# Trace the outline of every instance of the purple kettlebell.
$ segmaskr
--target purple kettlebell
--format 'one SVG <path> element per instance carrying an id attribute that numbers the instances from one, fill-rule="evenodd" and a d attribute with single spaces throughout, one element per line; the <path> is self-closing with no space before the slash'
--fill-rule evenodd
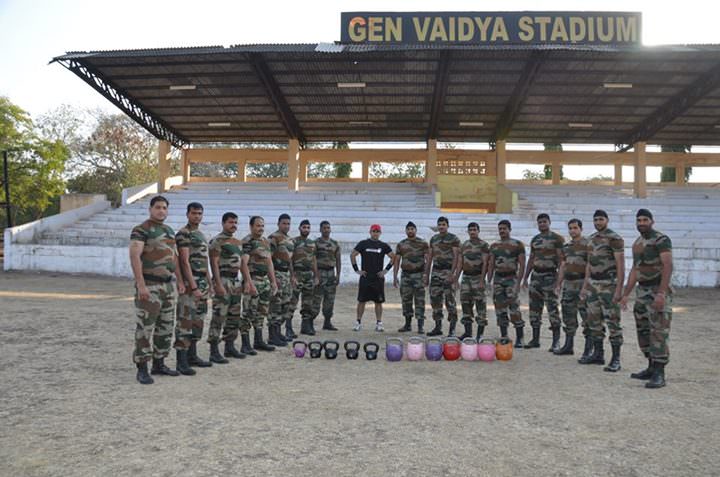
<path id="1" fill-rule="evenodd" d="M 443 353 L 443 345 L 442 341 L 438 338 L 428 338 L 426 344 L 426 356 L 427 360 L 432 361 L 438 361 L 442 359 Z"/>
<path id="2" fill-rule="evenodd" d="M 401 361 L 403 356 L 403 341 L 398 338 L 388 338 L 386 341 L 386 359 L 389 361 Z"/>
<path id="3" fill-rule="evenodd" d="M 294 341 L 292 344 L 294 355 L 297 358 L 302 358 L 305 356 L 307 345 L 304 341 Z"/>

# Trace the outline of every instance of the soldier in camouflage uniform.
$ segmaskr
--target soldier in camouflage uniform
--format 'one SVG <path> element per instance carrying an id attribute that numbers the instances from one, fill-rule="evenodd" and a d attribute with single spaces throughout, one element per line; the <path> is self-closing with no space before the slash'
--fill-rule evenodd
<path id="1" fill-rule="evenodd" d="M 187 207 L 187 213 L 188 223 L 176 233 L 175 239 L 179 257 L 179 263 L 185 285 L 186 293 L 179 296 L 175 330 L 175 345 L 177 356 L 177 369 L 181 374 L 192 375 L 196 373 L 190 366 L 207 367 L 211 366 L 210 362 L 200 359 L 197 354 L 197 343 L 202 337 L 204 321 L 208 308 L 208 300 L 211 293 L 211 283 L 209 271 L 209 265 L 208 242 L 199 227 L 203 217 L 203 206 L 196 202 L 190 202 Z"/>
<path id="2" fill-rule="evenodd" d="M 589 355 L 592 350 L 592 342 L 587 325 L 587 313 L 585 303 L 580 297 L 580 291 L 584 282 L 587 263 L 587 249 L 589 242 L 582 234 L 582 222 L 575 218 L 568 221 L 568 229 L 571 240 L 564 245 L 562 251 L 562 259 L 556 293 L 560 294 L 562 290 L 562 316 L 566 337 L 565 344 L 554 353 L 558 355 L 572 355 L 574 351 L 574 337 L 578 327 L 577 314 L 581 316 L 585 345 L 584 355 Z"/>
<path id="3" fill-rule="evenodd" d="M 561 253 L 565 238 L 549 229 L 551 222 L 548 214 L 542 213 L 536 217 L 539 233 L 532 238 L 530 245 L 530 254 L 522 286 L 528 289 L 528 278 L 532 271 L 532 277 L 529 288 L 529 313 L 533 336 L 531 341 L 527 343 L 526 348 L 540 348 L 540 331 L 542 318 L 543 306 L 547 307 L 552 335 L 552 344 L 548 351 L 552 352 L 558 349 L 561 322 L 556 289 L 558 278 L 558 271 L 561 260 Z"/>
<path id="4" fill-rule="evenodd" d="M 300 235 L 293 239 L 294 247 L 292 261 L 294 276 L 296 284 L 290 304 L 290 314 L 293 315 L 300 300 L 301 306 L 301 334 L 315 335 L 313 320 L 314 289 L 319 283 L 317 268 L 315 241 L 309 237 L 311 226 L 309 220 L 305 219 L 300 224 L 299 229 Z"/>
<path id="5" fill-rule="evenodd" d="M 250 220 L 251 233 L 242 239 L 243 255 L 243 260 L 246 261 L 251 280 L 248 292 L 243 298 L 243 312 L 240 329 L 243 347 L 250 349 L 249 338 L 249 333 L 251 326 L 254 330 L 254 349 L 264 351 L 274 351 L 275 347 L 266 343 L 263 338 L 262 331 L 264 321 L 269 320 L 269 308 L 271 296 L 277 294 L 277 284 L 274 272 L 269 241 L 263 237 L 264 227 L 264 219 L 259 216 L 252 216 Z M 281 343 L 280 346 L 285 346 L 286 342 L 278 337 L 280 330 L 279 326 L 270 328 L 271 339 L 276 342 Z"/>
<path id="6" fill-rule="evenodd" d="M 314 293 L 313 311 L 312 315 L 314 321 L 322 309 L 324 319 L 323 330 L 337 331 L 337 328 L 332 325 L 331 319 L 333 315 L 336 290 L 341 271 L 341 250 L 338 242 L 330 238 L 331 226 L 328 221 L 321 221 L 320 226 L 321 236 L 315 240 L 316 248 L 316 259 L 319 281 Z"/>
<path id="7" fill-rule="evenodd" d="M 394 266 L 394 277 L 393 284 L 396 289 L 399 283 L 402 304 L 402 311 L 406 324 L 397 331 L 402 332 L 410 332 L 413 315 L 417 321 L 419 334 L 424 334 L 423 328 L 425 316 L 425 291 L 427 284 L 425 278 L 427 264 L 429 260 L 429 246 L 427 242 L 416 235 L 417 229 L 413 222 L 408 222 L 405 229 L 407 238 L 400 241 L 396 247 Z M 402 268 L 401 279 L 398 283 L 398 272 Z"/>
<path id="8" fill-rule="evenodd" d="M 458 317 L 455 296 L 455 287 L 458 274 L 457 269 L 459 264 L 460 244 L 459 238 L 453 234 L 448 232 L 449 222 L 447 218 L 442 216 L 437 219 L 437 227 L 438 233 L 431 238 L 429 245 L 430 251 L 427 270 L 425 276 L 427 281 L 428 271 L 433 270 L 429 280 L 430 285 L 429 291 L 432 310 L 435 327 L 428 333 L 428 336 L 442 335 L 443 301 L 447 310 L 449 323 L 449 329 L 448 336 L 454 336 Z"/>
<path id="9" fill-rule="evenodd" d="M 589 237 L 588 258 L 585 281 L 581 293 L 581 297 L 586 297 L 588 324 L 593 341 L 593 355 L 578 361 L 582 364 L 605 364 L 604 353 L 605 321 L 610 335 L 609 341 L 612 347 L 612 356 L 610 364 L 603 369 L 606 371 L 615 372 L 621 369 L 620 360 L 620 350 L 623 340 L 619 302 L 622 296 L 624 276 L 624 241 L 617 233 L 608 228 L 608 216 L 604 210 L 596 210 L 593 217 L 593 222 L 597 231 Z"/>
<path id="10" fill-rule="evenodd" d="M 222 217 L 222 232 L 213 238 L 210 242 L 210 261 L 213 274 L 215 295 L 213 301 L 213 312 L 208 335 L 208 342 L 210 346 L 210 362 L 223 364 L 227 362 L 220 353 L 218 346 L 221 339 L 225 342 L 224 356 L 240 359 L 245 358 L 245 353 L 238 351 L 234 344 L 240 328 L 242 296 L 242 283 L 238 276 L 238 271 L 242 272 L 246 287 L 250 281 L 246 260 L 243 259 L 243 250 L 241 241 L 233 236 L 237 229 L 237 215 L 231 212 L 226 212 Z"/>
<path id="11" fill-rule="evenodd" d="M 462 279 L 460 291 L 460 297 L 462 312 L 462 323 L 465 329 L 463 334 L 460 338 L 461 340 L 472 336 L 473 311 L 478 325 L 476 339 L 480 340 L 487 325 L 487 308 L 485 290 L 485 283 L 489 254 L 489 247 L 488 243 L 479 238 L 479 225 L 473 221 L 467 227 L 469 239 L 462 244 L 460 251 L 460 265 L 457 272 L 462 271 Z"/>
<path id="12" fill-rule="evenodd" d="M 644 385 L 648 388 L 657 388 L 665 386 L 664 369 L 669 360 L 669 349 L 668 344 L 672 315 L 672 289 L 670 285 L 673 266 L 672 259 L 672 244 L 669 237 L 653 228 L 654 220 L 651 212 L 646 209 L 639 209 L 636 215 L 636 226 L 641 235 L 633 245 L 633 265 L 621 303 L 626 307 L 628 297 L 637 283 L 634 311 L 639 347 L 649 361 L 647 369 L 631 374 L 631 378 L 649 381 Z"/>
<path id="13" fill-rule="evenodd" d="M 147 369 L 147 363 L 152 357 L 153 363 L 151 373 L 178 377 L 178 372 L 167 367 L 164 363 L 164 359 L 170 352 L 176 301 L 176 287 L 172 280 L 174 274 L 177 279 L 177 292 L 183 294 L 185 290 L 177 264 L 177 254 L 173 229 L 163 223 L 167 216 L 169 202 L 162 196 L 155 196 L 150 200 L 149 219 L 134 228 L 131 233 L 129 251 L 131 265 L 135 281 L 135 302 L 136 317 L 135 350 L 132 356 L 137 368 L 136 379 L 142 384 L 150 384 L 154 382 Z"/>
<path id="14" fill-rule="evenodd" d="M 275 274 L 278 286 L 278 292 L 270 298 L 270 328 L 278 327 L 275 331 L 276 340 L 270 340 L 270 344 L 284 346 L 284 343 L 297 338 L 292 328 L 290 308 L 290 304 L 295 283 L 292 271 L 292 257 L 294 246 L 293 240 L 287 235 L 290 229 L 291 219 L 288 214 L 281 214 L 278 220 L 278 230 L 268 237 L 270 244 Z M 284 322 L 286 327 L 286 333 L 284 339 L 280 328 Z M 281 345 L 279 341 L 285 341 Z"/>
<path id="15" fill-rule="evenodd" d="M 523 348 L 523 336 L 524 322 L 519 307 L 519 293 L 520 282 L 525 270 L 525 247 L 522 242 L 510 237 L 511 223 L 507 220 L 501 220 L 498 224 L 498 229 L 500 241 L 493 243 L 490 248 L 490 252 L 487 275 L 493 280 L 493 298 L 497 322 L 503 337 L 507 337 L 507 329 L 509 321 L 513 323 L 516 333 L 515 348 Z"/>

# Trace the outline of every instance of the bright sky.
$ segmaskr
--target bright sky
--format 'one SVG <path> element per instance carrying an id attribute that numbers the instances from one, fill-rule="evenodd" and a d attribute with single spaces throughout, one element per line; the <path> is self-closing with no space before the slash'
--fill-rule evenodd
<path id="1" fill-rule="evenodd" d="M 47 65 L 53 57 L 71 51 L 268 43 L 298 43 L 331 42 L 340 39 L 340 12 L 345 11 L 490 11 L 551 10 L 640 11 L 643 16 L 642 34 L 644 45 L 710 43 L 720 44 L 720 30 L 717 26 L 720 3 L 706 0 L 686 0 L 682 2 L 642 1 L 553 1 L 487 0 L 483 1 L 371 0 L 272 1 L 256 2 L 237 0 L 124 0 L 120 2 L 77 0 L 0 0 L 0 65 L 0 93 L 30 113 L 34 117 L 65 103 L 83 107 L 100 107 L 112 111 L 117 111 L 111 104 L 82 81 L 58 64 Z"/>

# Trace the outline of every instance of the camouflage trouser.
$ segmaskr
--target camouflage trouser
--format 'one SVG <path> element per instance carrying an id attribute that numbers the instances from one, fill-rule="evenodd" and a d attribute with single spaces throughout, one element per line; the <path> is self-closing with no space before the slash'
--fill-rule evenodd
<path id="1" fill-rule="evenodd" d="M 270 297 L 270 317 L 269 322 L 274 324 L 279 323 L 283 323 L 286 319 L 291 317 L 290 306 L 293 290 L 290 277 L 290 272 L 280 271 L 275 270 L 275 275 L 278 286 L 278 290 L 276 295 Z"/>
<path id="2" fill-rule="evenodd" d="M 581 318 L 583 330 L 583 335 L 588 336 L 589 332 L 587 321 L 587 313 L 585 301 L 580 299 L 580 291 L 584 283 L 584 279 L 569 280 L 567 279 L 563 281 L 562 298 L 561 297 L 562 310 L 562 316 L 565 333 L 569 336 L 574 336 L 578 327 L 577 313 L 579 312 Z"/>
<path id="3" fill-rule="evenodd" d="M 296 285 L 295 289 L 293 291 L 290 306 L 290 317 L 292 317 L 297 307 L 298 301 L 300 301 L 301 305 L 300 315 L 303 320 L 313 318 L 312 309 L 313 308 L 314 296 L 313 271 L 295 271 Z"/>
<path id="4" fill-rule="evenodd" d="M 461 322 L 465 324 L 473 322 L 473 312 L 475 308 L 476 314 L 475 316 L 478 326 L 488 326 L 487 315 L 487 308 L 485 291 L 485 287 L 481 275 L 469 275 L 463 274 L 460 291 L 460 296 L 462 311 L 462 318 Z"/>
<path id="5" fill-rule="evenodd" d="M 452 287 L 448 282 L 452 275 L 451 270 L 432 271 L 430 282 L 429 291 L 432 310 L 432 316 L 434 321 L 441 321 L 443 317 L 443 301 L 447 312 L 449 321 L 458 321 L 455 293 Z"/>
<path id="6" fill-rule="evenodd" d="M 196 277 L 195 280 L 198 290 L 201 294 L 201 298 L 196 298 L 190 290 L 189 286 L 186 287 L 186 293 L 178 298 L 177 313 L 175 325 L 175 339 L 174 348 L 181 350 L 188 350 L 192 341 L 199 341 L 202 336 L 204 321 L 208 309 L 209 289 L 208 280 L 204 277 Z"/>
<path id="7" fill-rule="evenodd" d="M 324 270 L 319 268 L 319 283 L 314 292 L 314 297 L 312 309 L 312 315 L 313 319 L 317 317 L 322 309 L 323 317 L 329 320 L 333 315 L 335 298 L 338 281 L 335 275 L 335 269 Z"/>
<path id="8" fill-rule="evenodd" d="M 271 295 L 271 287 L 269 277 L 266 275 L 262 276 L 251 276 L 252 280 L 257 292 L 255 295 L 243 295 L 243 314 L 240 323 L 240 332 L 245 333 L 249 332 L 250 328 L 262 329 L 264 320 L 269 318 L 269 307 Z"/>
<path id="9" fill-rule="evenodd" d="M 149 299 L 141 301 L 138 296 L 137 287 L 135 295 L 136 322 L 135 341 L 135 349 L 133 355 L 133 362 L 138 363 L 148 362 L 151 358 L 163 358 L 167 356 L 171 348 L 171 343 L 176 300 L 176 291 L 175 284 L 171 282 L 165 283 L 148 283 L 145 284 L 150 293 Z"/>
<path id="10" fill-rule="evenodd" d="M 400 291 L 402 302 L 402 313 L 405 318 L 411 318 L 414 316 L 417 320 L 425 319 L 425 287 L 423 283 L 424 271 L 416 272 L 403 272 L 401 276 L 400 287 Z"/>
<path id="11" fill-rule="evenodd" d="M 551 329 L 559 329 L 561 325 L 560 315 L 558 305 L 558 298 L 555 289 L 557 278 L 557 273 L 539 273 L 533 272 L 529 286 L 529 320 L 532 327 L 537 328 L 541 327 L 543 307 L 547 307 Z"/>
<path id="12" fill-rule="evenodd" d="M 605 323 L 606 321 L 609 334 L 609 340 L 611 344 L 621 345 L 623 341 L 621 322 L 621 315 L 619 305 L 612 302 L 616 287 L 616 280 L 595 280 L 591 279 L 589 285 L 586 303 L 587 311 L 587 321 L 590 334 L 594 340 L 604 340 L 605 334 Z"/>
<path id="13" fill-rule="evenodd" d="M 501 327 L 507 326 L 510 320 L 515 328 L 524 327 L 524 322 L 519 307 L 519 299 L 515 288 L 518 282 L 516 276 L 500 277 L 496 275 L 493 281 L 493 299 L 497 321 L 497 325 Z"/>
<path id="14" fill-rule="evenodd" d="M 672 294 L 668 292 L 665 299 L 665 306 L 662 312 L 655 311 L 651 306 L 654 300 L 657 287 L 638 286 L 636 290 L 636 298 L 634 309 L 639 346 L 642 352 L 649 356 L 655 362 L 665 364 L 669 363 L 669 348 L 668 344 L 672 315 Z"/>
<path id="15" fill-rule="evenodd" d="M 221 277 L 221 282 L 225 291 L 225 295 L 219 296 L 216 294 L 213 300 L 213 313 L 208 334 L 208 343 L 217 343 L 220 339 L 224 340 L 235 341 L 237 338 L 240 325 L 241 315 L 242 291 L 242 285 L 240 279 L 236 278 Z"/>

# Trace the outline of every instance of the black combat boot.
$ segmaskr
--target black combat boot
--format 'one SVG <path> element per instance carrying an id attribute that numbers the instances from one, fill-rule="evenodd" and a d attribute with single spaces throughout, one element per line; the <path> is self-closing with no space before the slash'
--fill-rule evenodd
<path id="1" fill-rule="evenodd" d="M 331 322 L 331 317 L 325 317 L 324 319 L 324 323 L 322 329 L 325 330 L 334 331 L 338 331 L 338 330 Z"/>
<path id="2" fill-rule="evenodd" d="M 314 322 L 315 318 L 313 318 L 309 320 L 309 328 L 311 332 L 311 335 L 315 335 L 316 333 L 316 331 L 314 327 Z"/>
<path id="3" fill-rule="evenodd" d="M 463 323 L 464 329 L 464 333 L 458 338 L 462 341 L 466 338 L 471 338 L 472 336 L 472 324 L 473 323 L 469 322 L 467 323 Z"/>
<path id="4" fill-rule="evenodd" d="M 410 332 L 412 329 L 411 325 L 412 319 L 412 317 L 405 317 L 405 325 L 397 330 L 399 331 L 397 332 Z"/>
<path id="5" fill-rule="evenodd" d="M 593 343 L 592 339 L 589 335 L 585 335 L 584 338 L 585 341 L 583 353 L 581 357 L 578 361 L 581 364 L 587 364 L 582 362 L 585 360 L 588 360 L 593 353 Z"/>
<path id="6" fill-rule="evenodd" d="M 424 319 L 419 319 L 417 320 L 418 330 L 418 334 L 422 335 L 423 333 L 424 335 Z"/>
<path id="7" fill-rule="evenodd" d="M 190 347 L 188 351 L 188 362 L 190 366 L 205 367 L 212 367 L 212 362 L 202 360 L 197 354 L 197 341 L 191 340 Z"/>
<path id="8" fill-rule="evenodd" d="M 516 341 L 514 347 L 517 348 L 527 348 L 528 346 L 523 344 L 523 340 L 524 328 L 521 326 L 515 328 L 516 334 Z"/>
<path id="9" fill-rule="evenodd" d="M 176 376 L 180 376 L 178 372 L 167 367 L 164 363 L 164 358 L 153 358 L 153 362 L 151 370 L 151 374 L 156 375 L 163 375 L 175 377 Z"/>
<path id="10" fill-rule="evenodd" d="M 652 376 L 649 381 L 644 386 L 651 389 L 664 387 L 666 384 L 664 371 L 665 363 L 653 363 L 653 372 Z"/>
<path id="11" fill-rule="evenodd" d="M 295 333 L 292 326 L 292 318 L 288 318 L 285 322 L 286 330 L 286 335 L 285 333 L 286 341 L 291 341 L 297 338 L 298 337 Z"/>
<path id="12" fill-rule="evenodd" d="M 604 355 L 603 340 L 602 339 L 598 340 L 593 340 L 593 353 L 586 358 L 581 358 L 579 361 L 580 364 L 598 364 L 602 365 L 605 364 Z"/>
<path id="13" fill-rule="evenodd" d="M 648 367 L 645 369 L 636 373 L 633 373 L 629 376 L 633 379 L 645 380 L 649 380 L 652 376 L 654 372 L 653 362 L 648 353 L 645 354 L 648 359 Z"/>
<path id="14" fill-rule="evenodd" d="M 302 319 L 301 323 L 301 327 L 300 334 L 307 335 L 315 335 L 315 333 L 311 326 L 312 321 L 309 319 Z"/>
<path id="15" fill-rule="evenodd" d="M 457 320 L 452 320 L 450 321 L 449 322 L 449 326 L 448 337 L 454 337 L 456 328 Z"/>
<path id="16" fill-rule="evenodd" d="M 176 352 L 176 371 L 183 375 L 191 376 L 196 374 L 196 371 L 191 368 L 188 362 L 188 350 L 181 350 L 177 349 Z"/>
<path id="17" fill-rule="evenodd" d="M 267 344 L 263 339 L 262 332 L 262 328 L 258 327 L 254 329 L 254 343 L 253 345 L 256 350 L 265 351 L 274 351 L 275 347 Z"/>
<path id="18" fill-rule="evenodd" d="M 540 335 L 540 327 L 533 326 L 532 329 L 532 340 L 529 342 L 524 346 L 526 349 L 539 348 L 540 346 L 540 341 L 539 343 Z"/>
<path id="19" fill-rule="evenodd" d="M 621 369 L 620 356 L 620 352 L 621 344 L 611 344 L 612 352 L 611 359 L 609 365 L 604 368 L 604 371 L 611 372 L 616 372 Z"/>
<path id="20" fill-rule="evenodd" d="M 574 355 L 574 335 L 567 335 L 566 333 L 565 341 L 564 345 L 560 348 L 553 352 L 556 355 Z"/>
<path id="21" fill-rule="evenodd" d="M 276 346 L 283 347 L 287 346 L 287 342 L 281 338 L 280 333 L 280 324 L 269 324 L 268 329 L 268 337 L 269 335 L 268 343 Z"/>
<path id="22" fill-rule="evenodd" d="M 437 336 L 442 334 L 442 320 L 435 320 L 435 325 L 433 329 L 427 333 L 427 336 Z"/>
<path id="23" fill-rule="evenodd" d="M 249 333 L 245 332 L 246 333 L 241 333 L 241 353 L 248 355 L 253 355 L 251 356 L 257 355 L 257 353 L 250 344 Z"/>
<path id="24" fill-rule="evenodd" d="M 485 327 L 483 326 L 478 325 L 477 330 L 476 337 L 476 341 L 478 341 L 478 342 L 482 339 Z"/>
<path id="25" fill-rule="evenodd" d="M 501 337 L 507 337 L 508 335 L 508 326 L 506 325 L 501 325 L 500 328 Z"/>
<path id="26" fill-rule="evenodd" d="M 559 348 L 560 333 L 560 329 L 558 328 L 552 328 L 552 340 L 551 347 L 547 350 L 550 352 L 556 352 Z"/>
<path id="27" fill-rule="evenodd" d="M 288 339 L 283 335 L 282 331 L 282 327 L 281 323 L 275 323 L 275 328 L 276 338 L 277 338 L 285 344 L 281 345 L 284 346 L 291 342 L 293 340 Z"/>
<path id="28" fill-rule="evenodd" d="M 147 361 L 142 363 L 136 363 L 137 370 L 136 379 L 141 384 L 153 384 L 154 382 L 153 378 L 148 374 Z"/>
<path id="29" fill-rule="evenodd" d="M 211 362 L 219 364 L 226 364 L 230 361 L 223 357 L 219 350 L 219 343 L 215 342 L 210 344 L 210 354 L 209 358 Z"/>
<path id="30" fill-rule="evenodd" d="M 234 345 L 234 340 L 230 339 L 225 340 L 224 356 L 239 359 L 245 359 L 245 354 L 237 349 Z"/>

